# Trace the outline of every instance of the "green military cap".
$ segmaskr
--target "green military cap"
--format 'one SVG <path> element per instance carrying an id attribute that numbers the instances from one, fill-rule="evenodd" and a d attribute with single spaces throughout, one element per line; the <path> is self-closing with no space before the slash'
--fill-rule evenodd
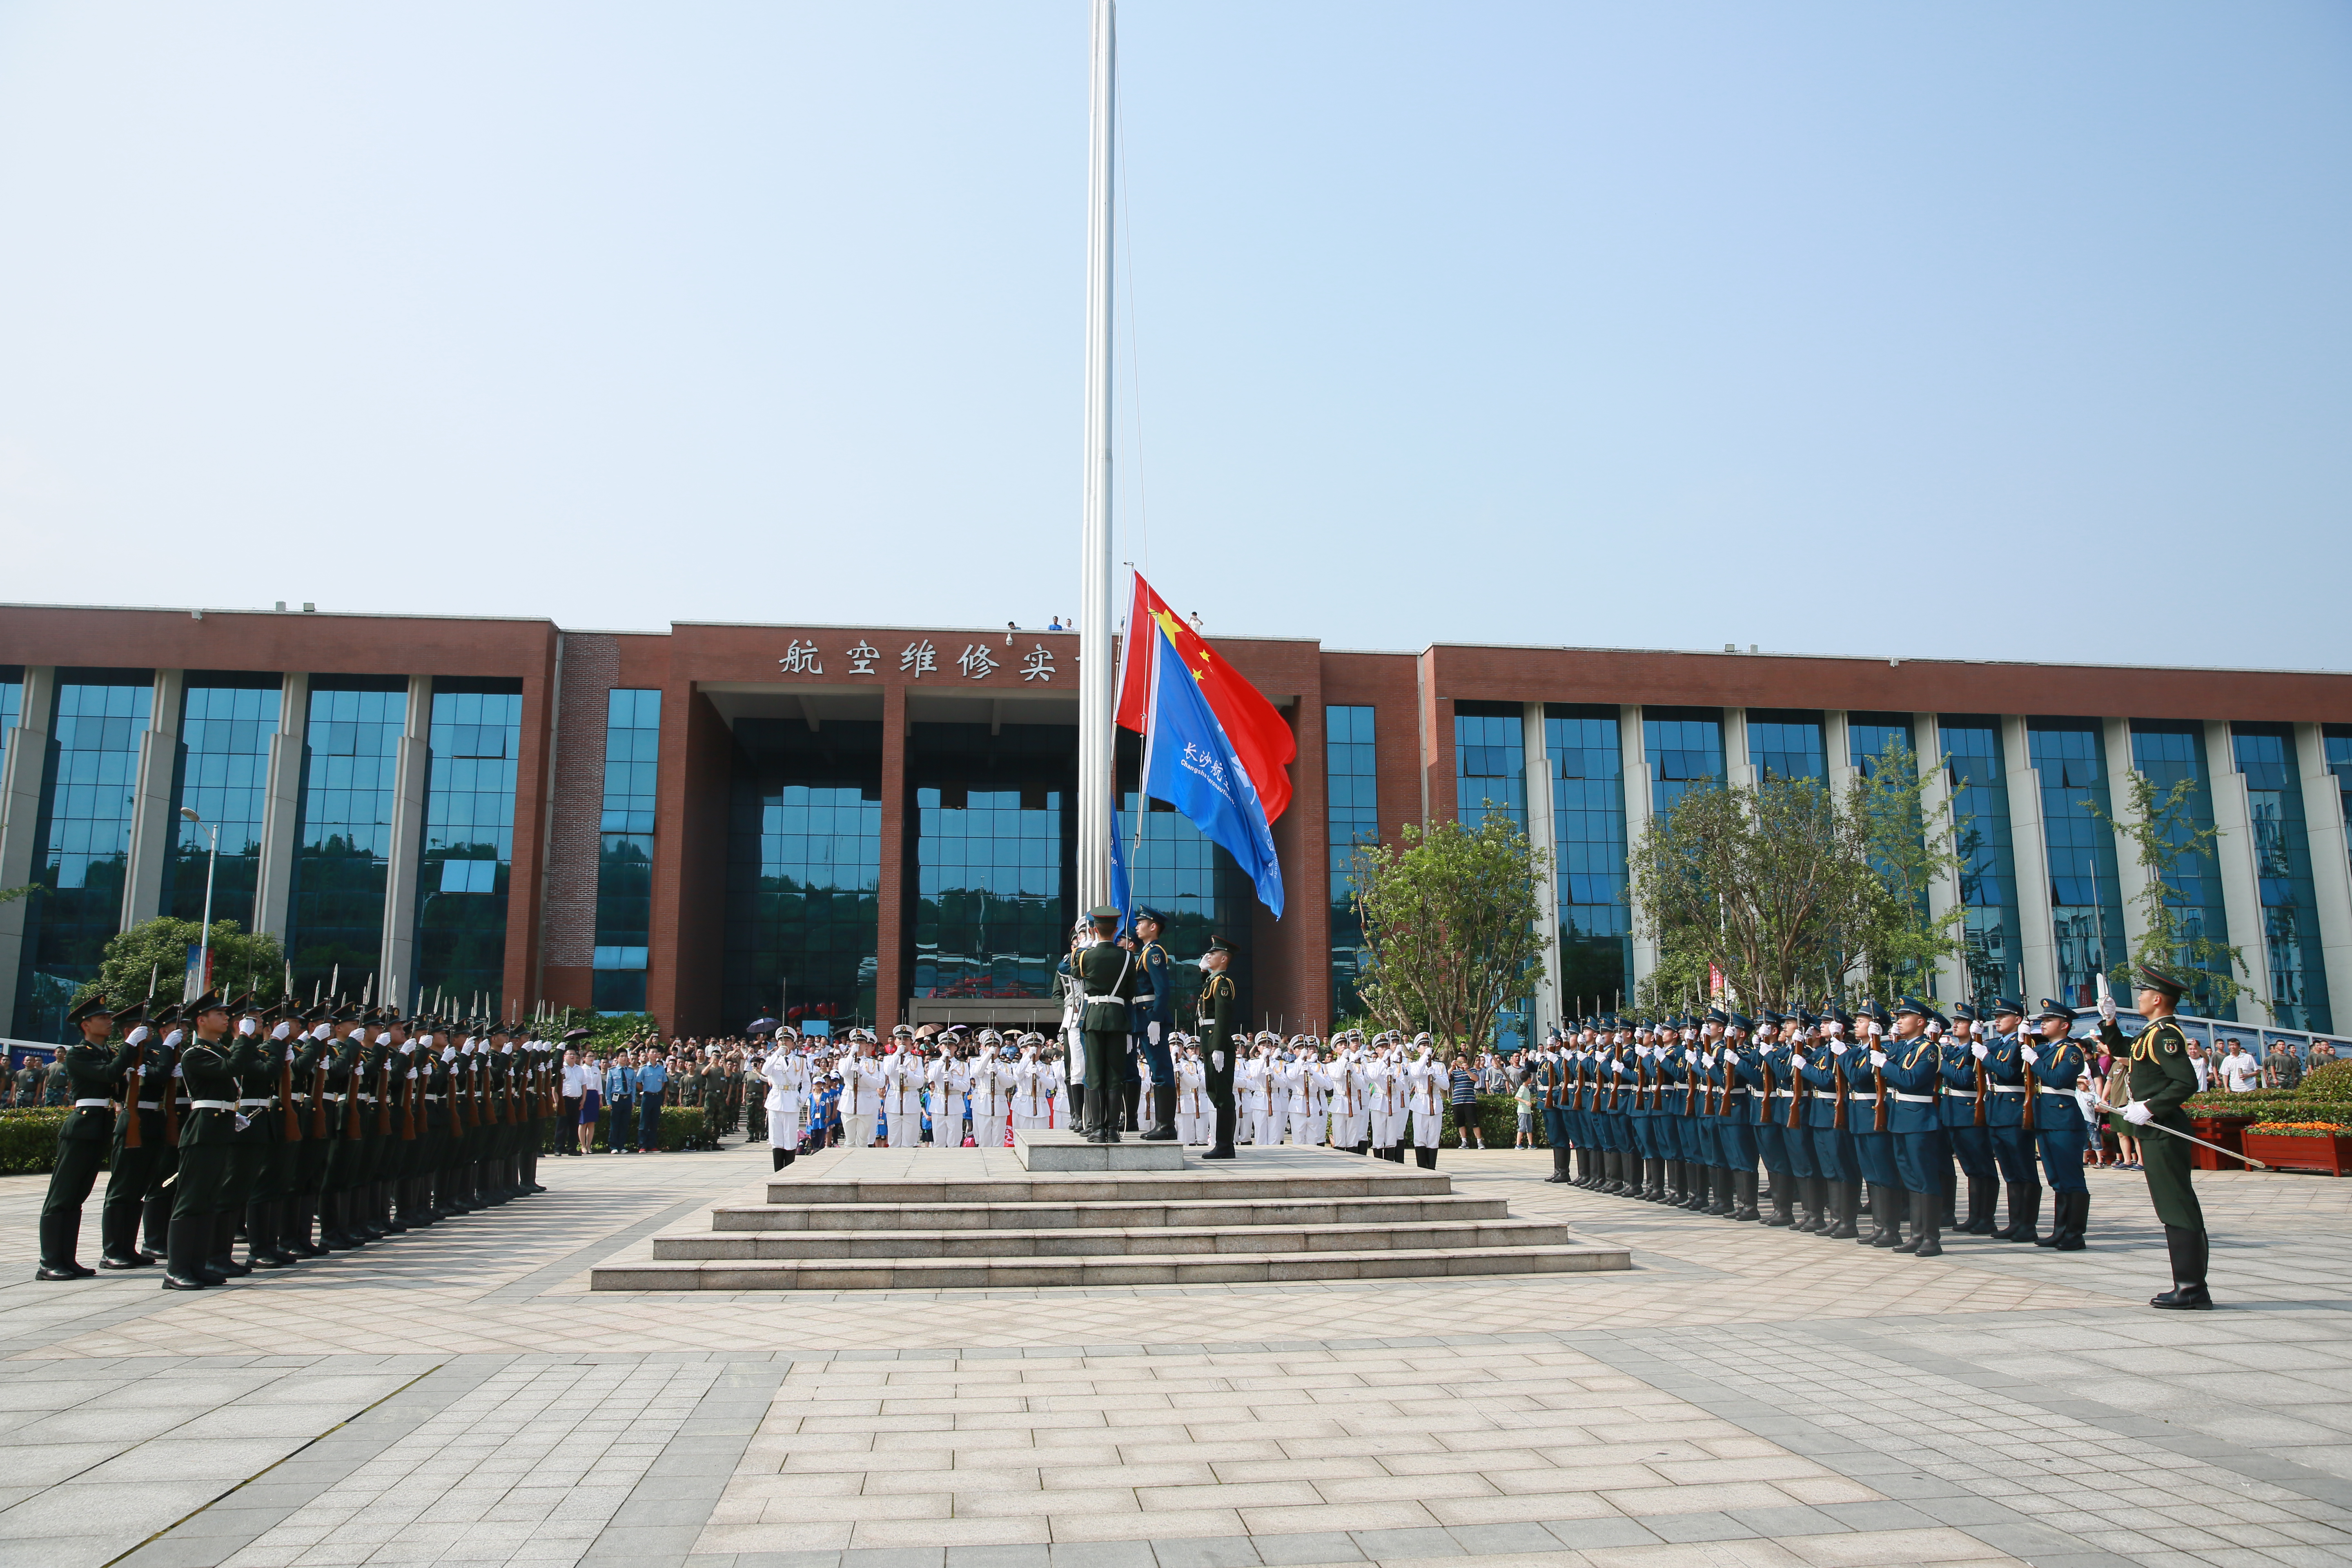
<path id="1" fill-rule="evenodd" d="M 1107 921 L 1118 922 L 1122 920 L 1122 912 L 1115 906 L 1108 904 L 1097 906 L 1088 911 L 1088 920 L 1095 922 Z"/>
<path id="2" fill-rule="evenodd" d="M 72 1008 L 67 1016 L 67 1023 L 77 1025 L 88 1019 L 100 1016 L 114 1017 L 117 1010 L 109 1005 L 102 993 L 97 993 Z"/>
<path id="3" fill-rule="evenodd" d="M 2157 992 L 2177 1002 L 2185 993 L 2187 986 L 2168 974 L 2150 965 L 2142 964 L 2138 968 L 2135 983 L 2138 989 Z"/>

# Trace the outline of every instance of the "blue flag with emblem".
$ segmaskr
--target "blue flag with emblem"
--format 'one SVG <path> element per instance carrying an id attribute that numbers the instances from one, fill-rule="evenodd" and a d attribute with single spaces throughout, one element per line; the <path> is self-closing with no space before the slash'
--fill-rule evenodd
<path id="1" fill-rule="evenodd" d="M 1156 631 L 1152 695 L 1142 769 L 1142 794 L 1172 805 L 1205 836 L 1226 850 L 1255 884 L 1259 899 L 1279 918 L 1284 909 L 1284 889 L 1266 813 L 1246 769 L 1240 763 L 1222 725 L 1164 629 Z"/>

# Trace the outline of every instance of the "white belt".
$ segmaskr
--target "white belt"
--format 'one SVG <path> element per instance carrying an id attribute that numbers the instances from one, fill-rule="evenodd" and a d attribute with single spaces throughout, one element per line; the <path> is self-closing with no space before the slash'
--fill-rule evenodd
<path id="1" fill-rule="evenodd" d="M 2028 1092 L 2025 1087 L 1999 1084 L 1990 1085 L 1993 1092 L 2003 1094 L 2022 1095 Z"/>
<path id="2" fill-rule="evenodd" d="M 1861 1093 L 1850 1092 L 1847 1097 L 1850 1101 L 1856 1102 L 1875 1104 L 1878 1097 L 1875 1093 Z"/>
<path id="3" fill-rule="evenodd" d="M 361 1094 L 355 1097 L 364 1102 L 370 1104 L 377 1103 L 377 1097 L 370 1094 Z"/>
<path id="4" fill-rule="evenodd" d="M 78 1099 L 71 1102 L 75 1109 L 103 1107 L 110 1106 L 112 1102 L 108 1099 L 98 1098 L 94 1099 Z"/>
<path id="5" fill-rule="evenodd" d="M 1746 1098 L 1750 1091 L 1745 1089 L 1733 1089 L 1723 1091 L 1723 1098 L 1727 1099 Z"/>
<path id="6" fill-rule="evenodd" d="M 149 1110 L 160 1110 L 162 1107 L 162 1101 L 147 1101 L 143 1100 L 138 1102 L 139 1109 Z"/>
<path id="7" fill-rule="evenodd" d="M 324 1100 L 340 1104 L 345 1101 L 347 1096 L 338 1093 L 327 1093 L 321 1097 Z"/>
<path id="8" fill-rule="evenodd" d="M 222 1100 L 191 1100 L 188 1103 L 188 1108 L 194 1110 L 236 1110 L 236 1101 Z"/>
<path id="9" fill-rule="evenodd" d="M 237 1101 L 238 1107 L 245 1108 L 267 1107 L 274 1103 L 271 1097 L 244 1098 Z"/>
<path id="10" fill-rule="evenodd" d="M 1890 1097 L 1895 1100 L 1903 1103 L 1929 1104 L 1935 1103 L 1937 1097 L 1930 1095 L 1915 1095 L 1890 1090 Z"/>
<path id="11" fill-rule="evenodd" d="M 1083 1000 L 1088 1004 L 1116 1003 L 1124 1004 L 1131 999 L 1112 995 L 1103 995 L 1085 994 Z"/>
<path id="12" fill-rule="evenodd" d="M 1773 1089 L 1770 1094 L 1775 1098 L 1794 1098 L 1797 1091 L 1790 1089 Z"/>

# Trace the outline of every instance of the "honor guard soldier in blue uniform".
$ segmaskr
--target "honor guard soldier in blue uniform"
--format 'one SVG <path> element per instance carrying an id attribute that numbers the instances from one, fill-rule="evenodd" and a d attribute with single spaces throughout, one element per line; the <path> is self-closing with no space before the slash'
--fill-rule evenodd
<path id="1" fill-rule="evenodd" d="M 1799 1101 L 1792 1055 L 1816 1021 L 1813 1015 L 1800 1006 L 1760 1049 L 1756 1103 L 1758 1151 L 1768 1173 L 1771 1212 L 1762 1219 L 1769 1227 L 1800 1228 L 1795 1207 L 1808 1198 L 1812 1176 L 1810 1137 L 1801 1128 L 1790 1130 L 1791 1112 Z M 1808 1223 L 1815 1212 L 1808 1202 Z"/>
<path id="2" fill-rule="evenodd" d="M 1662 1128 L 1656 1088 L 1663 1077 L 1662 1051 L 1653 1046 L 1644 1031 L 1633 1034 L 1627 1055 L 1634 1087 L 1627 1105 L 1627 1130 L 1631 1143 L 1633 1164 L 1625 1179 L 1633 1195 L 1648 1201 L 1659 1196 L 1659 1179 L 1664 1156 L 1670 1149 L 1671 1130 Z"/>
<path id="3" fill-rule="evenodd" d="M 1545 1179 L 1548 1183 L 1567 1184 L 1574 1180 L 1572 1159 L 1582 1151 L 1573 1144 L 1570 1124 L 1572 1084 L 1570 1048 L 1557 1027 L 1552 1028 L 1536 1064 L 1533 1083 L 1543 1121 L 1544 1134 L 1552 1155 L 1553 1173 Z"/>
<path id="4" fill-rule="evenodd" d="M 1597 1038 L 1590 1020 L 1580 1021 L 1572 1065 L 1580 1132 L 1580 1153 L 1584 1156 L 1581 1172 L 1575 1184 L 1588 1190 L 1600 1190 L 1607 1181 L 1607 1143 L 1601 1123 L 1601 1091 Z"/>
<path id="5" fill-rule="evenodd" d="M 1142 974 L 1131 1011 L 1134 1020 L 1135 1047 L 1149 1067 L 1151 1082 L 1150 1117 L 1143 1141 L 1174 1141 L 1177 1096 L 1173 1062 L 1168 1041 L 1173 1026 L 1175 999 L 1169 955 L 1160 941 L 1164 924 L 1158 910 L 1140 906 L 1134 916 L 1136 955 Z"/>
<path id="6" fill-rule="evenodd" d="M 2081 1043 L 2069 1037 L 2076 1016 L 2071 1007 L 2046 998 L 2036 1019 L 2042 1039 L 2021 1041 L 2018 1055 L 2033 1078 L 2037 1092 L 2033 1105 L 2035 1145 L 2053 1195 L 2053 1224 L 2049 1236 L 2036 1238 L 2037 1244 L 2068 1251 L 2083 1249 L 2090 1198 L 2083 1167 L 2090 1129 L 2074 1092 L 2087 1065 Z"/>
<path id="7" fill-rule="evenodd" d="M 1858 1238 L 1861 1182 L 1853 1139 L 1848 1130 L 1847 1082 L 1843 1064 L 1844 1052 L 1853 1048 L 1843 1037 L 1853 1022 L 1844 1013 L 1834 1013 L 1828 1018 L 1827 1037 L 1806 1054 L 1800 1069 L 1807 1089 L 1807 1121 L 1812 1137 L 1815 1164 L 1821 1175 L 1828 1226 L 1813 1233 L 1833 1239 Z"/>
<path id="8" fill-rule="evenodd" d="M 1718 1086 L 1715 1135 L 1727 1191 L 1717 1208 L 1709 1212 L 1727 1213 L 1737 1224 L 1759 1221 L 1757 1170 L 1759 1148 L 1755 1109 L 1763 1075 L 1763 1052 L 1749 1037 L 1735 1035 L 1727 1037 L 1716 1075 Z M 1780 1015 L 1767 1013 L 1762 1022 L 1778 1024 Z"/>
<path id="9" fill-rule="evenodd" d="M 1967 1215 L 1953 1228 L 1956 1234 L 1992 1236 L 2000 1187 L 1989 1126 L 1989 1079 L 1982 1058 L 1990 1054 L 1989 1045 L 1975 1037 L 1979 1021 L 1975 1008 L 1963 1003 L 1953 1009 L 1955 1028 L 1939 1042 L 1939 1063 L 1942 1079 L 1941 1113 L 1946 1135 L 1968 1190 Z"/>
<path id="10" fill-rule="evenodd" d="M 1933 1008 L 1915 998 L 1905 998 L 1898 1008 L 1876 1072 L 1885 1090 L 1886 1110 L 1900 1186 L 1907 1194 L 1912 1237 L 1894 1248 L 1925 1257 L 1939 1256 L 1944 1202 L 1943 1175 L 1952 1163 L 1945 1134 L 1938 1091 L 1943 1071 L 1941 1048 L 1925 1027 L 1934 1017 Z"/>
<path id="11" fill-rule="evenodd" d="M 2026 1081 L 2032 1070 L 2020 1053 L 2026 1042 L 2023 1033 L 2024 1004 L 2003 998 L 1993 1003 L 1993 1036 L 1981 1058 L 1990 1098 L 1986 1101 L 1986 1125 L 1995 1162 L 2006 1187 L 2009 1224 L 1990 1233 L 1997 1241 L 2036 1242 L 2042 1193 L 2033 1132 L 2034 1096 Z"/>
<path id="12" fill-rule="evenodd" d="M 1201 963 L 1205 974 L 1196 1002 L 1204 1070 L 1204 1090 L 1214 1116 L 1214 1146 L 1202 1158 L 1226 1160 L 1235 1158 L 1234 1143 L 1237 1117 L 1234 1081 L 1237 1060 L 1233 1034 L 1235 985 L 1225 969 L 1232 950 L 1224 939 L 1213 933 Z"/>
<path id="13" fill-rule="evenodd" d="M 2136 981 L 2136 1009 L 2151 1021 L 2140 1033 L 2127 1038 L 2117 1025 L 2112 1000 L 2102 999 L 2101 1038 L 2119 1056 L 2129 1054 L 2129 1100 L 2119 1113 L 2123 1122 L 2137 1129 L 2153 1124 L 2186 1134 L 2191 1130 L 2182 1104 L 2198 1090 L 2196 1074 L 2188 1054 L 2189 1039 L 2173 1016 L 2186 987 L 2164 972 L 2142 965 Z M 2201 1211 L 2191 1183 L 2189 1142 L 2166 1135 L 2141 1140 L 2143 1169 L 2156 1214 L 2165 1228 L 2174 1288 L 2151 1299 L 2150 1305 L 2162 1310 L 2208 1310 L 2213 1306 L 2207 1281 L 2209 1241 Z"/>
<path id="14" fill-rule="evenodd" d="M 1864 1036 L 1841 1057 L 1847 1080 L 1847 1130 L 1852 1135 L 1856 1159 L 1866 1191 L 1873 1226 L 1870 1235 L 1855 1238 L 1864 1245 L 1892 1249 L 1901 1245 L 1907 1199 L 1895 1162 L 1894 1136 L 1885 1118 L 1889 1109 L 1879 1070 L 1886 1058 L 1884 1043 L 1894 1019 L 1882 1004 L 1873 1000 L 1856 1013 Z"/>
<path id="15" fill-rule="evenodd" d="M 134 1047 L 127 1042 L 110 1047 L 117 1016 L 101 994 L 93 995 L 72 1009 L 67 1019 L 79 1028 L 82 1038 L 58 1050 L 55 1067 L 70 1084 L 70 1107 L 59 1130 L 58 1151 L 39 1219 L 39 1258 L 37 1280 L 68 1280 L 91 1277 L 97 1271 L 78 1262 L 77 1255 L 82 1211 L 107 1153 L 115 1121 L 113 1100 L 121 1090 Z"/>

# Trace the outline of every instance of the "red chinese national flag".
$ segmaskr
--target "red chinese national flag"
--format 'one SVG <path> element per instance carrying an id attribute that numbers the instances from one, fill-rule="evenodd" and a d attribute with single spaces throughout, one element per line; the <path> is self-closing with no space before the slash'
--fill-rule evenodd
<path id="1" fill-rule="evenodd" d="M 1270 825 L 1287 808 L 1292 792 L 1286 765 L 1297 756 L 1296 738 L 1277 710 L 1163 602 L 1138 574 L 1124 643 L 1117 724 L 1140 733 L 1146 729 L 1150 679 L 1150 640 L 1138 631 L 1149 619 L 1159 622 L 1196 681 L 1254 783 Z"/>

